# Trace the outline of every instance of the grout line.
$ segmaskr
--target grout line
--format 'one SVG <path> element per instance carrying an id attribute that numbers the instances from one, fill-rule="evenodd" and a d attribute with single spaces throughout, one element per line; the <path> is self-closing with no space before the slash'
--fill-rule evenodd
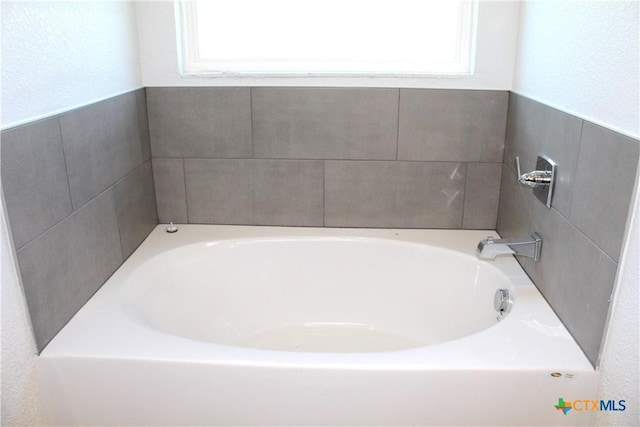
<path id="1" fill-rule="evenodd" d="M 505 118 L 505 123 L 503 139 L 502 156 L 501 163 L 504 163 L 506 159 L 507 143 L 507 135 L 509 127 L 509 116 L 511 104 L 513 99 L 509 92 L 507 92 L 507 102 Z"/>
<path id="2" fill-rule="evenodd" d="M 59 225 L 73 216 L 78 214 L 82 210 L 102 196 L 107 192 L 113 189 L 116 184 L 114 183 L 81 205 L 81 206 L 74 210 L 68 215 L 56 222 L 23 245 L 18 248 L 16 246 L 16 253 L 29 246 Z"/>
<path id="3" fill-rule="evenodd" d="M 156 225 L 160 224 L 159 218 L 158 211 L 159 213 L 158 204 L 158 199 L 156 191 L 155 178 L 153 163 L 153 158 L 148 159 L 150 163 L 151 175 L 153 192 L 154 202 L 155 200 L 156 220 Z"/>
<path id="4" fill-rule="evenodd" d="M 186 221 L 188 225 L 190 222 L 189 214 L 188 201 L 188 197 L 186 181 L 187 181 L 186 176 L 185 158 L 182 158 L 183 179 L 183 182 L 185 194 L 185 205 Z"/>
<path id="5" fill-rule="evenodd" d="M 250 158 L 252 157 L 194 157 L 190 156 L 182 157 L 172 157 L 160 156 L 153 158 L 160 159 L 180 159 L 203 160 L 218 160 L 223 161 L 250 160 L 254 160 L 258 161 L 262 160 L 277 161 L 324 161 L 347 162 L 362 162 L 379 163 L 383 162 L 400 163 L 466 163 L 493 164 L 504 164 L 503 162 L 497 161 L 454 160 L 424 160 L 420 159 L 406 160 L 384 159 L 356 159 L 334 158 L 292 158 L 270 157 Z"/>
<path id="6" fill-rule="evenodd" d="M 255 158 L 255 148 L 254 135 L 253 114 L 253 88 L 249 86 L 250 116 L 250 121 L 251 143 L 251 158 Z"/>
<path id="7" fill-rule="evenodd" d="M 64 146 L 64 140 L 63 136 L 61 123 L 60 116 L 57 116 L 56 119 L 58 125 L 58 129 L 60 138 L 60 142 L 62 150 L 63 158 L 68 189 L 69 200 L 71 207 L 71 213 L 75 210 L 73 205 L 73 201 L 71 192 L 68 168 L 67 163 L 67 159 Z"/>
<path id="8" fill-rule="evenodd" d="M 400 125 L 400 113 L 401 97 L 401 93 L 402 89 L 398 88 L 398 105 L 397 109 L 396 138 L 396 146 L 395 161 L 399 160 L 399 147 Z"/>
<path id="9" fill-rule="evenodd" d="M 497 187 L 498 192 L 497 195 L 498 196 L 495 213 L 495 219 L 493 227 L 494 230 L 498 229 L 497 228 L 498 219 L 500 206 L 500 197 L 502 193 L 502 180 L 504 165 L 504 163 L 499 163 L 500 166 Z"/>
<path id="10" fill-rule="evenodd" d="M 326 160 L 323 160 L 322 164 L 323 164 L 323 193 L 322 212 L 322 226 L 326 228 Z"/>
<path id="11" fill-rule="evenodd" d="M 567 221 L 571 217 L 573 206 L 573 201 L 575 193 L 575 184 L 577 180 L 578 169 L 580 161 L 580 156 L 582 149 L 582 141 L 584 129 L 585 121 L 584 119 L 581 119 L 581 123 L 580 136 L 578 142 L 578 154 L 576 157 L 574 172 L 573 177 L 573 183 L 571 186 L 571 196 L 569 200 L 569 204 L 567 212 Z"/>
<path id="12" fill-rule="evenodd" d="M 114 190 L 113 199 L 114 200 L 113 207 L 116 220 L 116 223 L 120 245 L 121 253 L 121 257 L 120 266 L 128 257 L 129 256 L 125 257 L 125 252 L 122 237 L 123 233 L 121 229 L 121 224 L 120 220 L 118 216 L 118 210 L 116 196 L 115 192 Z"/>
<path id="13" fill-rule="evenodd" d="M 469 174 L 469 162 L 463 162 L 465 163 L 460 163 L 465 165 L 465 176 L 464 195 L 462 203 L 461 217 L 460 228 L 462 229 L 464 228 L 465 208 L 466 204 L 466 200 L 468 196 Z"/>

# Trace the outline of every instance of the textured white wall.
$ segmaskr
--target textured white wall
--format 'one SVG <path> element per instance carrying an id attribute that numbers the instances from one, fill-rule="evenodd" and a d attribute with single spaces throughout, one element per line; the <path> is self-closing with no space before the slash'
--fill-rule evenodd
<path id="1" fill-rule="evenodd" d="M 1 259 L 2 272 L 0 282 L 1 294 L 0 301 L 2 331 L 0 343 L 1 347 L 2 375 L 1 398 L 2 402 L 1 425 L 6 426 L 35 426 L 44 424 L 43 410 L 39 397 L 35 370 L 36 352 L 35 343 L 33 339 L 25 301 L 16 271 L 14 255 L 6 223 L 4 209 L 0 209 Z"/>
<path id="2" fill-rule="evenodd" d="M 2 109 L 1 124 L 5 128 L 81 106 L 141 87 L 141 81 L 137 43 L 135 8 L 132 2 L 122 1 L 3 1 L 1 3 L 2 76 Z"/>
<path id="3" fill-rule="evenodd" d="M 518 52 L 514 78 L 513 91 L 609 128 L 637 138 L 639 134 L 639 39 L 638 28 L 640 3 L 636 1 L 525 1 L 521 6 Z"/>
<path id="4" fill-rule="evenodd" d="M 635 1 L 614 2 L 592 1 L 526 1 L 521 6 L 518 49 L 514 82 L 514 91 L 560 109 L 637 138 L 639 124 L 638 93 L 639 58 L 638 43 L 640 31 L 638 20 L 639 3 Z M 601 381 L 598 392 L 598 399 L 627 399 L 627 410 L 623 412 L 602 411 L 594 413 L 592 425 L 637 425 L 639 417 L 637 401 L 640 401 L 638 387 L 639 286 L 640 258 L 638 249 L 640 237 L 640 208 L 637 187 L 634 195 L 635 205 L 620 265 L 605 344 L 601 356 Z"/>
<path id="5" fill-rule="evenodd" d="M 175 19 L 173 1 L 137 2 L 138 25 L 143 81 L 143 85 L 148 87 L 161 86 L 306 86 L 415 87 L 510 90 L 512 83 L 519 2 L 490 1 L 482 0 L 478 11 L 478 32 L 475 74 L 467 77 L 445 78 L 332 78 L 319 77 L 299 78 L 285 77 L 287 78 L 215 77 L 182 78 L 179 73 Z"/>

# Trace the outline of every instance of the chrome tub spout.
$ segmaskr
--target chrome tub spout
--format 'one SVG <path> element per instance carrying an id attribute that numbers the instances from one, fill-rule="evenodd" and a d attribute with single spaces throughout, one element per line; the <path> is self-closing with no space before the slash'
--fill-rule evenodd
<path id="1" fill-rule="evenodd" d="M 542 244 L 542 239 L 537 233 L 533 233 L 527 237 L 517 238 L 497 239 L 490 237 L 479 242 L 477 249 L 477 256 L 482 259 L 488 259 L 495 260 L 496 256 L 506 254 L 510 254 L 532 258 L 535 261 L 539 261 Z"/>

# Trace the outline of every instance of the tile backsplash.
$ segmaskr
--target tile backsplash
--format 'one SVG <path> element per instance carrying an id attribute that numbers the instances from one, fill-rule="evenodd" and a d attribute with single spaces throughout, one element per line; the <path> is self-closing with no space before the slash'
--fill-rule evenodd
<path id="1" fill-rule="evenodd" d="M 449 228 L 495 229 L 509 93 L 499 91 L 342 88 L 147 88 L 153 167 L 160 222 L 349 227 Z"/>
<path id="2" fill-rule="evenodd" d="M 160 222 L 292 226 L 497 229 L 504 238 L 538 232 L 544 240 L 540 263 L 522 257 L 519 261 L 593 363 L 597 361 L 622 244 L 639 155 L 639 142 L 513 93 L 503 91 L 423 89 L 154 87 L 125 94 L 79 109 L 2 132 L 2 186 L 23 283 L 39 350 L 50 340 Z M 538 153 L 545 153 L 559 163 L 559 178 L 551 210 L 544 207 L 528 188 L 517 184 L 513 159 L 519 155 L 523 171 L 533 170 Z"/>
<path id="3" fill-rule="evenodd" d="M 497 230 L 504 237 L 522 236 L 536 231 L 543 239 L 541 260 L 536 263 L 526 258 L 517 258 L 523 267 L 595 366 L 597 361 L 624 236 L 630 202 L 636 178 L 640 147 L 638 141 L 557 110 L 522 96 L 511 93 L 510 97 L 504 161 Z M 528 187 L 516 184 L 515 156 L 519 156 L 523 172 L 533 170 L 538 153 L 545 153 L 559 164 L 557 186 L 550 210 L 539 202 Z"/>
<path id="4" fill-rule="evenodd" d="M 21 276 L 38 348 L 42 349 L 49 341 L 137 247 L 158 222 L 151 164 L 145 90 L 138 90 L 46 119 L 3 131 L 1 135 L 3 192 Z"/>

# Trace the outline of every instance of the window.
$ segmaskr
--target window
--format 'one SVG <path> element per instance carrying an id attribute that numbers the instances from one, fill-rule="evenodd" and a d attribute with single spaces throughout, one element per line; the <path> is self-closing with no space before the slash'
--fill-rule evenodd
<path id="1" fill-rule="evenodd" d="M 182 73 L 187 74 L 228 75 L 405 75 L 470 74 L 472 70 L 473 44 L 476 0 L 325 0 L 321 1 L 301 0 L 177 0 L 182 47 Z"/>

